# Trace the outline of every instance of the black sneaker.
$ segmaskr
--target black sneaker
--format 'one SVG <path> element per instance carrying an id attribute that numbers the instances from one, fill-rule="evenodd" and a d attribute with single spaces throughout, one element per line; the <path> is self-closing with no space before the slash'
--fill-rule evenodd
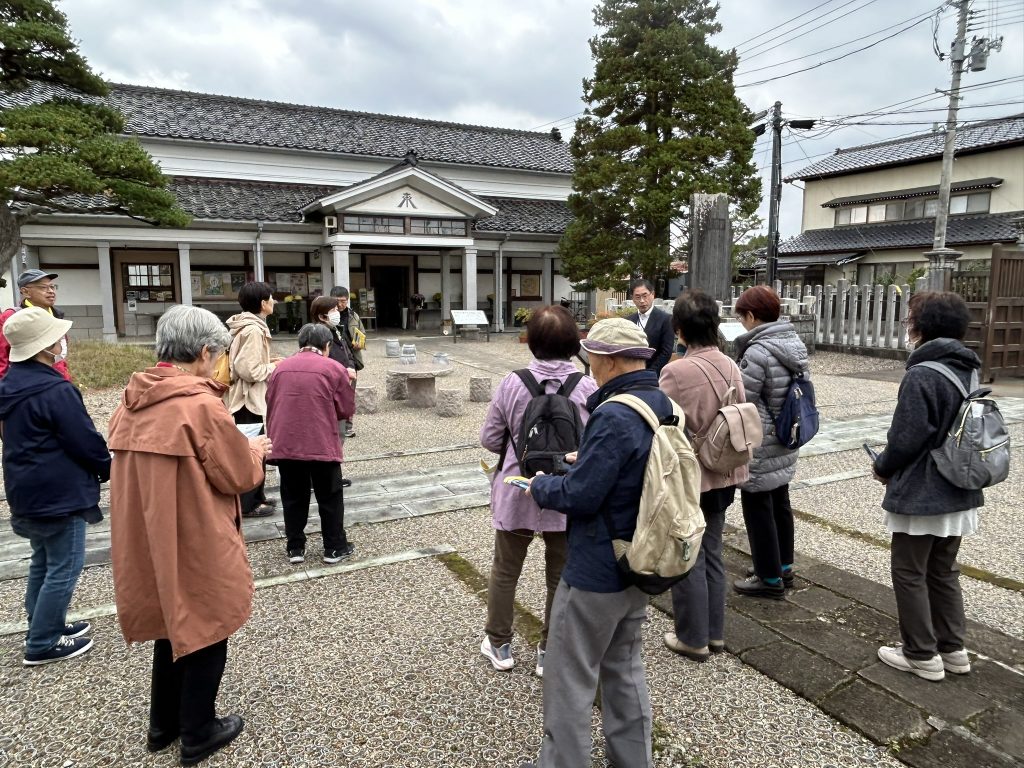
<path id="1" fill-rule="evenodd" d="M 341 549 L 325 550 L 323 557 L 323 562 L 327 564 L 334 564 L 351 557 L 354 551 L 354 547 L 352 543 L 348 542 Z"/>
<path id="2" fill-rule="evenodd" d="M 794 582 L 794 570 L 791 568 L 782 570 L 782 581 L 785 588 L 789 589 L 793 588 Z M 756 575 L 754 570 L 752 567 L 747 569 L 746 576 L 749 577 Z"/>
<path id="3" fill-rule="evenodd" d="M 79 637 L 73 638 L 61 636 L 56 645 L 49 650 L 41 653 L 24 653 L 23 666 L 37 666 L 60 661 L 78 656 L 90 650 L 93 644 L 93 639 L 86 637 Z"/>
<path id="4" fill-rule="evenodd" d="M 91 631 L 91 624 L 86 621 L 76 621 L 74 622 L 66 623 L 62 635 L 69 638 L 76 638 L 81 637 L 87 634 Z"/>
<path id="5" fill-rule="evenodd" d="M 230 715 L 224 718 L 214 719 L 207 738 L 197 743 L 189 743 L 183 738 L 180 749 L 181 765 L 193 765 L 202 761 L 235 739 L 241 732 L 244 726 L 242 718 L 236 715 Z"/>
<path id="6" fill-rule="evenodd" d="M 785 595 L 785 588 L 783 583 L 771 584 L 766 582 L 755 575 L 742 580 L 736 580 L 733 585 L 735 591 L 740 594 L 746 596 L 757 596 L 768 597 L 776 599 L 783 599 Z"/>
<path id="7" fill-rule="evenodd" d="M 291 549 L 287 551 L 289 562 L 293 564 L 298 564 L 304 562 L 305 556 L 305 549 Z"/>
<path id="8" fill-rule="evenodd" d="M 342 487 L 345 488 L 351 487 L 352 483 L 351 479 L 347 478 L 343 478 L 341 482 Z"/>
<path id="9" fill-rule="evenodd" d="M 275 511 L 273 502 L 264 502 L 259 505 L 249 512 L 243 512 L 242 516 L 245 518 L 260 518 L 272 516 Z"/>

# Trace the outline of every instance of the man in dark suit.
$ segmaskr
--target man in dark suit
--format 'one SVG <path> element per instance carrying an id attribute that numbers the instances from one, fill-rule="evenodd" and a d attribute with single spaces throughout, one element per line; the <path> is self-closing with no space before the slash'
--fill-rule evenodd
<path id="1" fill-rule="evenodd" d="M 632 282 L 630 289 L 630 294 L 638 312 L 627 316 L 627 319 L 637 324 L 645 332 L 649 346 L 655 349 L 655 353 L 647 362 L 647 369 L 652 370 L 660 376 L 661 370 L 670 360 L 675 344 L 675 335 L 672 328 L 671 315 L 653 306 L 655 297 L 653 284 L 645 279 L 639 279 Z"/>

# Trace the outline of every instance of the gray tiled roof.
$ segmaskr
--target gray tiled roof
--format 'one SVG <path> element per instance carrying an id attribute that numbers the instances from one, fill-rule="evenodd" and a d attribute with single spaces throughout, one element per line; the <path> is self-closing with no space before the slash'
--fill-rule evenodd
<path id="1" fill-rule="evenodd" d="M 880 167 L 909 164 L 939 158 L 943 155 L 944 136 L 942 132 L 929 133 L 845 149 L 838 149 L 834 154 L 784 178 L 785 180 L 814 179 L 849 174 Z M 968 125 L 957 130 L 955 150 L 958 155 L 987 149 L 1024 143 L 1024 114 Z"/>
<path id="2" fill-rule="evenodd" d="M 779 244 L 779 254 L 821 253 L 912 248 L 930 249 L 933 241 L 934 219 L 924 219 L 912 221 L 878 223 L 810 230 Z M 1013 242 L 1016 238 L 1012 219 L 1022 216 L 1024 212 L 949 216 L 946 246 Z"/>
<path id="3" fill-rule="evenodd" d="M 402 159 L 409 150 L 415 150 L 422 161 L 477 165 L 563 173 L 572 173 L 572 162 L 567 143 L 555 140 L 547 133 L 467 125 L 431 120 L 369 113 L 113 83 L 105 101 L 125 114 L 127 121 L 126 132 L 141 137 L 156 137 Z M 19 94 L 0 94 L 0 108 L 43 100 L 57 93 L 51 86 L 38 86 Z"/>
<path id="4" fill-rule="evenodd" d="M 303 220 L 301 209 L 318 198 L 338 192 L 345 187 L 334 186 L 306 185 L 187 177 L 172 177 L 169 186 L 182 207 L 197 219 L 208 219 L 254 221 L 299 222 Z M 566 203 L 561 201 L 544 201 L 507 198 L 480 197 L 500 210 L 496 216 L 476 221 L 474 229 L 480 232 L 517 232 L 539 234 L 561 234 L 571 218 Z"/>

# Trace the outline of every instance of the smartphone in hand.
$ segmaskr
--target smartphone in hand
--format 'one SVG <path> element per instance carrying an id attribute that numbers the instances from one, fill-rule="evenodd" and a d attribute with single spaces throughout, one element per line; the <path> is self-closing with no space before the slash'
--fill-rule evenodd
<path id="1" fill-rule="evenodd" d="M 877 460 L 879 453 L 873 450 L 866 442 L 862 444 L 865 451 L 869 456 L 873 462 Z"/>
<path id="2" fill-rule="evenodd" d="M 506 484 L 512 485 L 523 490 L 528 490 L 530 486 L 529 480 L 527 478 L 520 476 L 505 477 L 503 482 Z"/>

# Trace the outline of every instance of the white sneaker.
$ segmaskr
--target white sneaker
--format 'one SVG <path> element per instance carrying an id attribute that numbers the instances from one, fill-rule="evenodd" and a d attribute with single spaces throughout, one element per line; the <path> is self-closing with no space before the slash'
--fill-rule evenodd
<path id="1" fill-rule="evenodd" d="M 535 672 L 536 676 L 543 678 L 544 673 L 544 664 L 546 651 L 538 645 Z"/>
<path id="2" fill-rule="evenodd" d="M 943 681 L 945 674 L 942 659 L 938 654 L 927 660 L 916 660 L 905 657 L 901 646 L 884 646 L 878 649 L 878 656 L 881 661 L 897 670 L 909 672 L 929 681 Z"/>
<path id="3" fill-rule="evenodd" d="M 954 652 L 940 654 L 945 671 L 955 674 L 966 674 L 970 672 L 971 666 L 967 651 L 964 648 Z"/>
<path id="4" fill-rule="evenodd" d="M 485 635 L 480 647 L 481 654 L 488 658 L 494 668 L 499 671 L 506 671 L 512 668 L 515 663 L 511 653 L 511 644 L 507 643 L 497 648 L 493 646 L 488 636 Z"/>

